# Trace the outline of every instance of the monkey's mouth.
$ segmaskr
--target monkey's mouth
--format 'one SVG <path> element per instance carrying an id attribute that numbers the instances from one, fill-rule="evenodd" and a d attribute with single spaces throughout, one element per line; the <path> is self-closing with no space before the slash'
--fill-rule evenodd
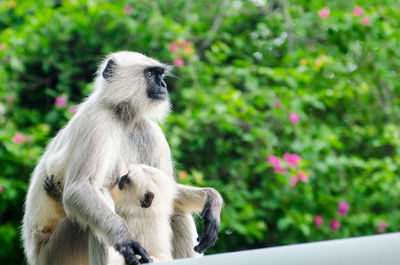
<path id="1" fill-rule="evenodd" d="M 167 98 L 168 94 L 167 92 L 161 91 L 155 92 L 151 91 L 153 92 L 148 93 L 149 98 L 157 100 L 165 100 Z"/>

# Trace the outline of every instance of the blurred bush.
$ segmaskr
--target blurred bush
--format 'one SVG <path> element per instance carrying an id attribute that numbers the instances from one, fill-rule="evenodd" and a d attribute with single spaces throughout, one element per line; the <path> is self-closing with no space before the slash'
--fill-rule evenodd
<path id="1" fill-rule="evenodd" d="M 138 51 L 176 65 L 176 78 L 168 80 L 174 111 L 164 128 L 176 161 L 177 179 L 183 183 L 216 187 L 225 198 L 220 239 L 210 253 L 395 231 L 399 229 L 400 175 L 399 80 L 400 58 L 400 9 L 397 0 L 282 1 L 274 0 L 197 1 L 177 0 L 148 1 L 34 0 L 0 2 L 0 170 L 0 264 L 23 264 L 23 257 L 19 235 L 23 203 L 30 175 L 47 142 L 74 113 L 76 104 L 90 93 L 92 80 L 97 64 L 106 53 L 124 49 Z"/>

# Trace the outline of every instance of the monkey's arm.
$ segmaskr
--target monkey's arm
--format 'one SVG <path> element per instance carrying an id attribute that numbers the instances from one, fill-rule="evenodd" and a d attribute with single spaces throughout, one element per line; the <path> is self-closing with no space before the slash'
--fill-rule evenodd
<path id="1" fill-rule="evenodd" d="M 183 212 L 201 212 L 199 219 L 205 222 L 203 232 L 197 239 L 199 243 L 194 249 L 197 253 L 202 253 L 208 248 L 214 245 L 217 239 L 220 225 L 220 214 L 223 204 L 223 200 L 220 194 L 214 188 L 201 188 L 179 184 L 177 184 L 177 197 L 175 200 L 175 210 Z"/>
<path id="2" fill-rule="evenodd" d="M 49 176 L 51 177 L 47 176 L 45 179 L 43 183 L 43 186 L 48 195 L 53 198 L 57 201 L 61 203 L 62 203 L 62 191 L 61 184 L 58 180 L 57 184 L 54 180 L 54 175 Z M 121 248 L 121 246 L 117 244 L 117 248 Z M 145 261 L 146 257 L 143 257 L 145 258 L 140 261 Z M 136 246 L 140 248 L 140 246 L 138 245 Z"/>
<path id="3" fill-rule="evenodd" d="M 143 263 L 151 262 L 150 256 L 148 254 L 145 249 L 142 248 L 138 242 L 134 241 L 130 234 L 126 223 L 121 217 L 116 214 L 110 206 L 109 202 L 106 198 L 104 193 L 95 187 L 88 181 L 83 181 L 78 183 L 69 185 L 64 188 L 63 201 L 64 207 L 69 218 L 76 221 L 85 227 L 89 227 L 96 236 L 101 238 L 108 244 L 115 247 L 115 249 L 123 255 L 127 265 L 138 264 L 136 255 L 140 255 Z"/>
<path id="4" fill-rule="evenodd" d="M 111 182 L 113 170 L 116 164 L 115 156 L 112 150 L 112 135 L 107 135 L 102 128 L 93 128 L 93 132 L 85 140 L 83 137 L 75 143 L 75 147 L 76 151 L 69 162 L 65 177 L 64 188 L 62 198 L 63 205 L 68 218 L 91 230 L 95 236 L 103 240 L 107 244 L 115 247 L 124 257 L 127 265 L 138 264 L 136 255 L 140 255 L 143 262 L 150 262 L 151 260 L 148 254 L 132 237 L 128 229 L 127 222 L 115 213 L 114 206 L 107 184 Z M 82 132 L 77 135 L 87 135 L 87 132 Z"/>

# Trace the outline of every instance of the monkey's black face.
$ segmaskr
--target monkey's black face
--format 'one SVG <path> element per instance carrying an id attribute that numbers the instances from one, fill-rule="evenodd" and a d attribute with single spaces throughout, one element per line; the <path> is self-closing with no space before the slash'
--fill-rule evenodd
<path id="1" fill-rule="evenodd" d="M 157 100 L 164 100 L 167 98 L 168 94 L 167 87 L 165 81 L 163 80 L 164 68 L 158 67 L 150 67 L 146 69 L 145 68 L 144 74 L 148 84 L 147 91 L 147 96 L 152 99 Z"/>

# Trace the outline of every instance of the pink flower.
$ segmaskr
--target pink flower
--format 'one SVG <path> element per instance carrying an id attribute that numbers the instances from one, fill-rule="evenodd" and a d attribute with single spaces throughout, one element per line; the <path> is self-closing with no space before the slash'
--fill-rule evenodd
<path id="1" fill-rule="evenodd" d="M 6 48 L 6 44 L 4 43 L 0 43 L 0 50 L 5 50 Z"/>
<path id="2" fill-rule="evenodd" d="M 286 171 L 286 169 L 282 167 L 274 167 L 273 172 L 273 173 L 278 174 L 284 174 Z"/>
<path id="3" fill-rule="evenodd" d="M 293 112 L 289 114 L 289 119 L 292 124 L 298 124 L 300 120 L 299 115 L 296 113 Z"/>
<path id="4" fill-rule="evenodd" d="M 275 99 L 274 106 L 276 108 L 281 108 L 282 106 L 281 102 L 279 102 L 281 101 L 277 99 L 276 101 Z"/>
<path id="5" fill-rule="evenodd" d="M 364 10 L 360 7 L 359 6 L 355 6 L 353 10 L 353 15 L 356 16 L 360 16 L 364 14 Z"/>
<path id="6" fill-rule="evenodd" d="M 288 163 L 291 168 L 296 168 L 297 164 L 301 161 L 301 157 L 297 154 L 294 154 L 284 153 L 283 157 L 287 163 Z"/>
<path id="7" fill-rule="evenodd" d="M 339 230 L 340 226 L 340 221 L 335 219 L 336 220 L 331 220 L 330 224 L 330 228 L 333 232 L 337 232 Z"/>
<path id="8" fill-rule="evenodd" d="M 323 19 L 325 19 L 329 16 L 330 12 L 330 9 L 327 7 L 324 8 L 318 11 L 318 16 Z"/>
<path id="9" fill-rule="evenodd" d="M 169 48 L 170 52 L 175 53 L 179 52 L 178 51 L 178 46 L 177 42 L 171 42 L 169 46 Z"/>
<path id="10" fill-rule="evenodd" d="M 366 26 L 370 26 L 371 25 L 371 21 L 369 17 L 363 17 L 362 20 L 362 24 Z"/>
<path id="11" fill-rule="evenodd" d="M 309 180 L 307 175 L 306 175 L 304 171 L 300 170 L 297 172 L 297 174 L 299 181 L 306 182 Z"/>
<path id="12" fill-rule="evenodd" d="M 68 109 L 68 110 L 73 116 L 76 112 L 76 105 L 71 105 Z"/>
<path id="13" fill-rule="evenodd" d="M 0 193 L 4 192 L 4 187 L 2 186 L 0 186 Z"/>
<path id="14" fill-rule="evenodd" d="M 346 216 L 348 211 L 350 207 L 348 203 L 343 201 L 341 202 L 339 202 L 338 207 L 338 214 L 342 216 Z"/>
<path id="15" fill-rule="evenodd" d="M 386 221 L 381 221 L 376 229 L 377 234 L 378 233 L 382 233 L 387 229 L 388 225 Z"/>
<path id="16" fill-rule="evenodd" d="M 55 101 L 55 105 L 59 107 L 63 107 L 67 104 L 68 100 L 66 96 L 59 96 L 57 97 L 56 97 Z"/>
<path id="17" fill-rule="evenodd" d="M 131 14 L 133 10 L 131 6 L 127 5 L 126 4 L 123 8 L 123 10 L 125 13 L 126 14 Z"/>
<path id="18" fill-rule="evenodd" d="M 277 157 L 273 155 L 269 155 L 271 156 L 268 156 L 267 161 L 272 164 L 273 168 L 274 168 L 273 171 L 274 173 L 283 174 L 286 172 L 286 169 L 282 167 L 280 158 Z"/>
<path id="19" fill-rule="evenodd" d="M 314 222 L 314 223 L 317 229 L 320 229 L 318 228 L 322 227 L 323 223 L 323 217 L 321 215 L 317 215 L 316 217 L 315 215 Z"/>
<path id="20" fill-rule="evenodd" d="M 297 186 L 296 185 L 298 181 L 298 178 L 295 176 L 291 176 L 290 183 L 289 183 L 291 187 Z"/>
<path id="21" fill-rule="evenodd" d="M 184 66 L 185 62 L 184 64 L 184 61 L 182 57 L 178 57 L 174 59 L 174 64 L 175 66 L 180 67 Z"/>
<path id="22" fill-rule="evenodd" d="M 272 167 L 281 167 L 281 163 L 280 158 L 277 157 L 273 155 L 269 155 L 267 159 L 269 163 L 270 163 L 274 166 Z"/>
<path id="23" fill-rule="evenodd" d="M 185 40 L 180 40 L 179 42 L 178 40 L 178 45 L 182 47 L 185 47 L 191 43 Z"/>
<path id="24" fill-rule="evenodd" d="M 21 133 L 17 132 L 13 138 L 12 139 L 13 142 L 19 144 L 23 144 L 25 141 L 25 136 Z"/>

